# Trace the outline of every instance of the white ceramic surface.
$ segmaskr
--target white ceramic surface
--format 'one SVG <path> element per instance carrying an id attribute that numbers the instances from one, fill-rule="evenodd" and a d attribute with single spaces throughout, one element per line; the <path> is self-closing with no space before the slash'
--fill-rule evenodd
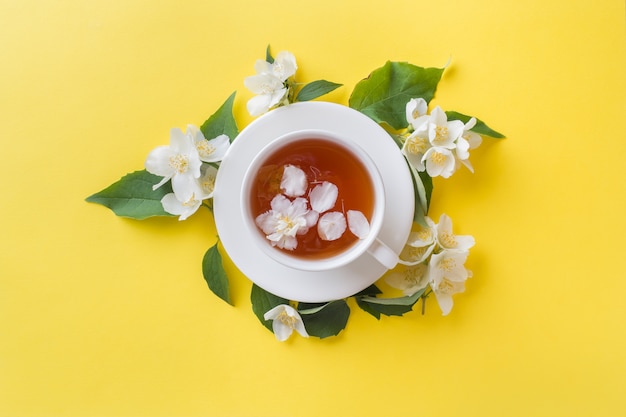
<path id="1" fill-rule="evenodd" d="M 248 167 L 241 189 L 242 215 L 248 229 L 248 233 L 268 256 L 288 267 L 301 270 L 314 271 L 325 271 L 341 267 L 357 259 L 366 251 L 379 257 L 379 262 L 396 265 L 398 260 L 396 254 L 377 239 L 384 217 L 386 203 L 383 183 L 377 166 L 367 152 L 351 139 L 329 131 L 316 129 L 307 129 L 291 132 L 277 138 L 264 147 Z M 249 196 L 257 174 L 269 156 L 277 150 L 301 140 L 309 140 L 313 138 L 338 144 L 342 147 L 365 167 L 370 177 L 363 180 L 372 184 L 375 197 L 373 211 L 370 221 L 370 232 L 367 237 L 358 240 L 344 251 L 333 256 L 319 259 L 305 259 L 293 256 L 287 251 L 273 247 L 265 236 L 260 233 L 255 221 L 255 216 L 250 210 L 250 204 L 245 203 Z M 368 250 L 375 244 L 381 248 L 380 253 Z M 346 211 L 351 208 L 345 207 Z"/>
<path id="2" fill-rule="evenodd" d="M 306 271 L 290 268 L 267 256 L 250 236 L 242 216 L 241 185 L 248 167 L 261 149 L 280 136 L 299 130 L 325 130 L 351 139 L 370 155 L 381 175 L 385 192 L 385 214 L 378 238 L 398 254 L 403 248 L 411 228 L 414 209 L 414 197 L 411 176 L 400 150 L 391 137 L 376 123 L 360 112 L 338 104 L 325 102 L 306 102 L 293 104 L 273 110 L 255 120 L 246 127 L 232 144 L 219 169 L 214 190 L 214 215 L 220 240 L 229 256 L 242 273 L 259 286 L 276 295 L 292 300 L 308 302 L 322 302 L 348 297 L 368 287 L 388 270 L 366 252 L 353 262 L 335 269 L 324 271 Z"/>

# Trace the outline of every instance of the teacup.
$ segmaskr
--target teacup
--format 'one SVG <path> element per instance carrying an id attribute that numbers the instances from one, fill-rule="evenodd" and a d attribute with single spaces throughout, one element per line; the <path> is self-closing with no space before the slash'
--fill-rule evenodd
<path id="1" fill-rule="evenodd" d="M 378 238 L 385 214 L 385 191 L 380 172 L 370 156 L 352 139 L 327 131 L 310 129 L 294 131 L 276 138 L 266 145 L 253 159 L 244 176 L 241 192 L 242 216 L 250 238 L 267 256 L 288 267 L 305 271 L 322 271 L 335 269 L 349 264 L 367 253 L 388 269 L 394 268 L 398 261 L 398 255 Z M 338 197 L 333 199 L 333 186 Z M 337 237 L 343 226 L 345 231 Z"/>

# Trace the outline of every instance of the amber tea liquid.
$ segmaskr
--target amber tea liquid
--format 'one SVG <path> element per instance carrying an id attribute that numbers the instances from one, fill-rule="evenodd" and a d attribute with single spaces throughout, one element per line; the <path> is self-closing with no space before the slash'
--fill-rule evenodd
<path id="1" fill-rule="evenodd" d="M 303 197 L 307 197 L 310 191 L 325 180 L 338 186 L 338 196 L 335 206 L 328 211 L 339 211 L 345 215 L 348 210 L 359 210 L 371 222 L 374 206 L 374 187 L 366 167 L 356 158 L 352 152 L 336 142 L 326 139 L 311 138 L 297 140 L 284 146 L 268 156 L 255 176 L 250 195 L 251 212 L 254 218 L 271 209 L 270 202 L 277 194 L 281 194 L 280 185 L 285 165 L 295 165 L 306 173 L 308 181 L 308 189 Z M 300 258 L 313 259 L 327 258 L 341 253 L 356 243 L 358 239 L 348 229 L 339 239 L 332 241 L 324 241 L 319 236 L 315 225 L 306 234 L 297 236 L 299 245 L 292 251 L 283 250 L 284 252 Z"/>

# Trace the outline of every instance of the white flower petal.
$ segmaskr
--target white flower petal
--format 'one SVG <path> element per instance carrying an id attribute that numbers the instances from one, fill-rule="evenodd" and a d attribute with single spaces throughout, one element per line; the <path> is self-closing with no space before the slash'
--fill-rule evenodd
<path id="1" fill-rule="evenodd" d="M 266 236 L 268 240 L 270 240 L 271 245 L 277 247 L 281 249 L 290 250 L 294 250 L 297 246 L 298 243 L 296 238 L 294 236 L 290 236 L 280 232 L 276 232 Z"/>
<path id="2" fill-rule="evenodd" d="M 161 181 L 158 183 L 152 186 L 152 189 L 155 190 L 162 186 L 163 185 L 171 179 L 171 177 L 167 176 L 168 177 L 163 177 Z"/>
<path id="3" fill-rule="evenodd" d="M 272 200 L 270 204 L 272 210 L 273 210 L 282 214 L 282 213 L 286 213 L 289 208 L 291 204 L 291 201 L 287 198 L 281 194 L 277 194 Z"/>
<path id="4" fill-rule="evenodd" d="M 281 182 L 280 187 L 284 194 L 290 197 L 299 197 L 305 194 L 308 186 L 307 176 L 303 170 L 293 165 L 285 165 Z"/>
<path id="5" fill-rule="evenodd" d="M 171 180 L 172 185 L 172 189 L 177 198 L 181 201 L 186 201 L 192 198 L 194 194 L 198 195 L 199 189 L 199 185 L 196 180 L 193 176 L 188 174 L 187 175 L 181 174 L 179 175 L 175 175 Z"/>
<path id="6" fill-rule="evenodd" d="M 457 139 L 456 146 L 456 150 L 455 148 L 457 158 L 460 160 L 467 160 L 469 157 L 469 150 L 470 146 L 469 142 L 462 137 L 461 137 Z"/>
<path id="7" fill-rule="evenodd" d="M 275 106 L 280 102 L 287 92 L 287 88 L 282 88 L 275 90 L 271 93 L 270 102 L 270 108 L 274 107 Z"/>
<path id="8" fill-rule="evenodd" d="M 442 214 L 436 227 L 437 241 L 440 246 L 445 249 L 450 249 L 454 250 L 467 251 L 475 245 L 475 241 L 472 235 L 454 235 L 453 230 L 452 221 L 450 217 L 445 214 Z"/>
<path id="9" fill-rule="evenodd" d="M 295 56 L 291 53 L 287 51 L 280 51 L 276 56 L 272 65 L 272 70 L 274 75 L 282 81 L 284 81 L 288 78 L 295 74 L 297 67 Z"/>
<path id="10" fill-rule="evenodd" d="M 290 327 L 278 320 L 274 320 L 272 324 L 273 332 L 277 340 L 282 342 L 288 339 L 291 335 L 294 329 Z"/>
<path id="11" fill-rule="evenodd" d="M 451 294 L 442 293 L 438 291 L 434 291 L 437 302 L 442 312 L 442 315 L 445 316 L 449 314 L 453 306 L 453 300 Z"/>
<path id="12" fill-rule="evenodd" d="M 200 188 L 204 195 L 203 199 L 212 198 L 214 190 L 215 182 L 217 174 L 217 169 L 209 164 L 204 164 L 201 169 L 201 176 L 197 180 Z"/>
<path id="13" fill-rule="evenodd" d="M 362 212 L 353 210 L 349 210 L 347 213 L 347 220 L 350 231 L 356 236 L 360 239 L 365 239 L 369 234 L 370 230 L 370 226 L 369 222 L 365 216 Z"/>
<path id="14" fill-rule="evenodd" d="M 477 121 L 478 120 L 474 117 L 472 117 L 467 121 L 469 122 L 465 123 L 464 128 L 465 131 L 469 131 L 471 129 L 476 125 Z"/>
<path id="15" fill-rule="evenodd" d="M 293 202 L 282 194 L 278 194 L 271 200 L 271 210 L 258 216 L 255 220 L 258 227 L 262 229 L 272 246 L 276 246 L 282 249 L 292 250 L 296 248 L 298 244 L 296 236 L 307 232 L 310 226 L 309 211 L 307 207 L 307 200 L 303 198 L 296 198 Z"/>
<path id="16" fill-rule="evenodd" d="M 482 137 L 478 134 L 474 132 L 470 131 L 466 131 L 463 135 L 464 139 L 468 141 L 470 150 L 478 148 L 481 145 L 482 141 Z"/>
<path id="17" fill-rule="evenodd" d="M 459 282 L 464 281 L 468 278 L 468 273 L 464 265 L 469 252 L 465 251 L 449 250 L 443 250 L 442 252 L 432 255 L 429 264 L 429 274 L 432 280 L 445 279 L 450 281 Z"/>
<path id="18" fill-rule="evenodd" d="M 303 337 L 309 337 L 308 333 L 305 328 L 304 324 L 302 320 L 298 320 L 295 324 L 294 329 L 295 330 Z"/>
<path id="19" fill-rule="evenodd" d="M 272 74 L 266 73 L 255 75 L 244 78 L 244 84 L 249 90 L 258 95 L 247 101 L 247 109 L 252 116 L 257 116 L 267 111 L 274 106 L 277 105 L 286 93 L 286 89 L 283 85 L 282 81 Z"/>
<path id="20" fill-rule="evenodd" d="M 430 115 L 431 119 L 431 122 L 436 125 L 442 126 L 446 124 L 447 122 L 447 116 L 440 106 L 436 106 L 433 110 Z"/>
<path id="21" fill-rule="evenodd" d="M 268 73 L 264 73 L 247 77 L 244 80 L 244 84 L 249 90 L 255 94 L 262 95 L 271 95 L 275 91 L 283 88 L 283 82 L 273 75 Z"/>
<path id="22" fill-rule="evenodd" d="M 385 278 L 385 280 L 391 287 L 402 290 L 405 295 L 409 296 L 426 287 L 429 281 L 427 264 L 421 263 L 413 266 L 405 267 L 390 273 Z"/>
<path id="23" fill-rule="evenodd" d="M 448 123 L 446 113 L 438 106 L 431 112 L 428 127 L 428 136 L 430 141 L 433 146 L 450 149 L 454 149 L 455 145 L 454 141 L 459 137 L 462 132 L 463 123 L 458 124 L 453 122 Z"/>
<path id="24" fill-rule="evenodd" d="M 188 124 L 187 126 L 186 135 L 187 135 L 191 137 L 193 141 L 198 141 L 204 139 L 205 139 L 204 135 L 200 129 L 196 126 L 192 124 Z"/>
<path id="25" fill-rule="evenodd" d="M 402 152 L 406 157 L 409 163 L 417 170 L 421 172 L 426 169 L 422 160 L 425 153 L 431 146 L 430 142 L 427 137 L 419 134 L 416 130 L 405 141 L 402 148 Z"/>
<path id="26" fill-rule="evenodd" d="M 149 153 L 145 162 L 145 167 L 147 171 L 155 175 L 166 177 L 170 177 L 174 175 L 175 171 L 173 167 L 169 164 L 169 159 L 175 154 L 169 146 L 159 146 Z"/>
<path id="27" fill-rule="evenodd" d="M 334 207 L 338 196 L 338 189 L 336 185 L 325 180 L 322 184 L 316 186 L 309 195 L 310 203 L 312 209 L 319 213 L 323 213 Z"/>
<path id="28" fill-rule="evenodd" d="M 474 169 L 473 166 L 469 160 L 464 160 L 460 161 L 462 165 L 463 165 L 472 173 L 474 173 Z"/>
<path id="29" fill-rule="evenodd" d="M 306 214 L 305 217 L 307 230 L 318 222 L 319 217 L 319 213 L 313 210 L 309 210 Z"/>
<path id="30" fill-rule="evenodd" d="M 258 95 L 248 100 L 247 105 L 247 110 L 251 116 L 257 116 L 262 114 L 268 111 L 270 107 L 271 96 L 267 95 Z"/>
<path id="31" fill-rule="evenodd" d="M 308 203 L 306 199 L 302 198 L 296 198 L 291 202 L 291 206 L 288 212 L 289 216 L 295 218 L 299 218 L 305 216 L 308 212 Z"/>
<path id="32" fill-rule="evenodd" d="M 255 218 L 255 222 L 258 227 L 267 235 L 273 233 L 276 227 L 276 220 L 274 216 L 272 211 L 268 211 L 259 215 Z"/>
<path id="33" fill-rule="evenodd" d="M 453 233 L 452 228 L 453 230 L 452 222 L 451 218 L 447 215 L 445 214 L 441 214 L 439 220 L 438 224 L 436 225 L 437 233 L 440 234 L 446 233 L 451 235 Z"/>
<path id="34" fill-rule="evenodd" d="M 464 131 L 464 123 L 458 120 L 453 120 L 446 123 L 447 126 L 449 138 L 453 141 L 455 141 L 462 136 L 462 135 Z"/>
<path id="35" fill-rule="evenodd" d="M 410 233 L 407 242 L 407 246 L 418 247 L 423 247 L 432 245 L 435 241 L 435 239 L 437 232 L 436 226 L 430 217 L 426 216 L 425 220 L 427 227 L 417 224 L 416 223 L 414 231 Z"/>
<path id="36" fill-rule="evenodd" d="M 287 340 L 291 335 L 294 329 L 304 337 L 308 337 L 304 324 L 300 315 L 294 308 L 286 304 L 282 304 L 273 308 L 264 314 L 264 320 L 273 320 L 272 326 L 274 334 L 279 341 Z"/>
<path id="37" fill-rule="evenodd" d="M 473 236 L 469 235 L 457 235 L 456 237 L 458 244 L 457 249 L 463 251 L 467 251 L 475 245 L 475 240 Z"/>
<path id="38" fill-rule="evenodd" d="M 294 236 L 283 235 L 282 239 L 278 242 L 277 246 L 282 249 L 289 250 L 295 250 L 297 247 L 298 243 L 297 238 L 293 237 Z"/>
<path id="39" fill-rule="evenodd" d="M 176 215 L 180 215 L 182 212 L 182 204 L 178 201 L 173 193 L 167 193 L 161 200 L 162 205 L 165 211 L 171 214 Z"/>
<path id="40" fill-rule="evenodd" d="M 320 238 L 327 241 L 332 241 L 337 239 L 342 236 L 346 229 L 346 220 L 344 216 L 341 212 L 327 212 L 319 219 L 317 228 Z"/>
<path id="41" fill-rule="evenodd" d="M 456 282 L 443 278 L 431 282 L 431 286 L 435 295 L 443 315 L 448 315 L 453 306 L 453 302 L 452 295 L 458 293 L 463 292 L 465 288 L 464 282 Z"/>
<path id="42" fill-rule="evenodd" d="M 181 129 L 177 128 L 170 128 L 170 147 L 174 153 L 180 153 L 185 151 L 187 142 L 189 138 L 183 133 Z"/>
<path id="43" fill-rule="evenodd" d="M 429 257 L 433 251 L 436 245 L 434 243 L 429 246 L 412 246 L 408 244 L 404 247 L 399 256 L 399 263 L 409 266 L 413 266 L 425 261 Z"/>
<path id="44" fill-rule="evenodd" d="M 195 140 L 195 144 L 201 160 L 205 162 L 218 162 L 222 160 L 230 146 L 230 141 L 227 135 L 223 134 L 209 140 L 203 138 Z"/>
<path id="45" fill-rule="evenodd" d="M 455 159 L 451 151 L 445 148 L 439 147 L 432 147 L 426 151 L 422 159 L 425 162 L 426 170 L 429 176 L 433 177 L 440 176 L 444 178 L 448 178 L 453 174 L 455 167 Z"/>
<path id="46" fill-rule="evenodd" d="M 197 199 L 193 197 L 186 202 L 182 202 L 177 199 L 174 193 L 168 193 L 161 199 L 161 203 L 165 211 L 171 214 L 175 215 L 179 215 L 179 221 L 182 221 L 186 219 L 197 211 L 201 204 L 201 200 Z"/>
<path id="47" fill-rule="evenodd" d="M 422 136 L 428 136 L 428 131 L 430 123 L 430 116 L 428 115 L 422 115 L 413 121 L 412 126 L 415 132 Z"/>
<path id="48" fill-rule="evenodd" d="M 272 73 L 273 69 L 273 68 L 272 64 L 266 61 L 262 60 L 257 60 L 255 63 L 254 68 L 256 72 L 258 75 L 263 74 L 268 74 Z"/>
<path id="49" fill-rule="evenodd" d="M 405 109 L 406 115 L 407 123 L 411 125 L 421 116 L 425 115 L 427 112 L 427 108 L 428 106 L 426 102 L 423 98 L 412 98 L 407 104 Z"/>

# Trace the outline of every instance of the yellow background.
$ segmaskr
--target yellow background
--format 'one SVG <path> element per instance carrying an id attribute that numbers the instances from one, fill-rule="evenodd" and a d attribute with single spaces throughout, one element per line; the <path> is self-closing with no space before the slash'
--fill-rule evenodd
<path id="1" fill-rule="evenodd" d="M 625 13 L 623 0 L 428 1 L 388 0 L 377 2 L 318 0 L 304 3 L 288 1 L 35 1 L 0 0 L 0 223 L 0 415 L 5 416 L 487 416 L 626 416 L 625 203 Z M 450 214 L 459 233 L 472 234 L 478 241 L 467 262 L 474 275 L 448 317 L 442 317 L 434 299 L 428 299 L 426 316 L 384 317 L 379 321 L 354 306 L 346 331 L 328 340 L 294 337 L 282 345 L 255 319 L 249 304 L 250 283 L 227 261 L 235 307 L 223 303 L 208 291 L 200 270 L 202 255 L 216 241 L 213 219 L 205 211 L 184 222 L 164 218 L 141 222 L 118 218 L 104 207 L 84 202 L 84 198 L 142 166 L 148 151 L 169 141 L 169 128 L 202 123 L 236 89 L 235 113 L 241 129 L 251 121 L 244 104 L 252 95 L 242 85 L 269 42 L 275 52 L 288 49 L 297 56 L 300 82 L 323 78 L 346 85 L 325 98 L 345 104 L 355 83 L 389 59 L 440 68 L 451 58 L 433 104 L 477 116 L 509 137 L 503 141 L 487 140 L 471 157 L 477 173 L 460 171 L 447 181 L 437 181 L 431 215 Z"/>

